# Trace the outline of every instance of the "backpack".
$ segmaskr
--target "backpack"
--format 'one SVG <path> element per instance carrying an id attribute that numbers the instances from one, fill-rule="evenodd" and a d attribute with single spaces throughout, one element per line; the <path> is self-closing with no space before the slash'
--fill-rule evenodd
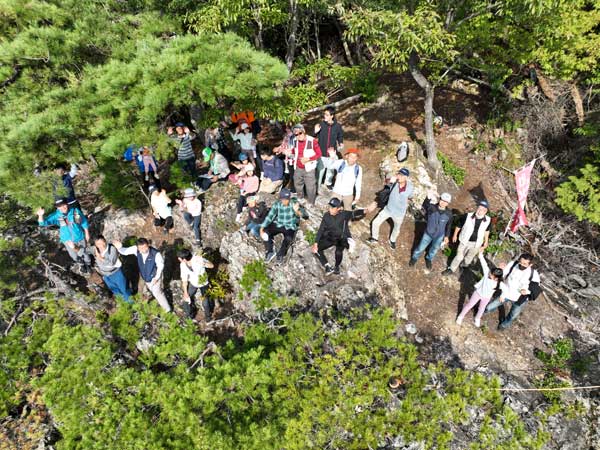
<path id="1" fill-rule="evenodd" d="M 541 292 L 541 288 L 538 287 L 538 288 L 532 291 L 530 290 L 530 294 L 526 295 L 528 296 L 530 301 L 535 301 Z M 509 270 L 508 274 L 504 277 L 505 281 L 509 277 L 513 270 L 518 264 L 518 261 L 513 264 Z M 535 269 L 531 266 L 531 273 L 529 278 L 530 288 Z"/>
<path id="2" fill-rule="evenodd" d="M 403 141 L 399 146 L 398 146 L 396 155 L 398 162 L 402 162 L 406 161 L 409 155 L 409 147 L 408 143 Z"/>
<path id="3" fill-rule="evenodd" d="M 355 178 L 358 179 L 360 168 L 358 164 L 355 164 L 354 172 L 355 174 Z M 338 170 L 336 171 L 339 173 L 343 172 L 346 166 L 346 161 L 343 161 Z"/>
<path id="4" fill-rule="evenodd" d="M 134 161 L 133 160 L 134 156 L 133 155 L 134 151 L 138 149 L 136 147 L 135 145 L 131 145 L 127 147 L 123 155 L 124 160 L 128 162 Z"/>
<path id="5" fill-rule="evenodd" d="M 384 186 L 384 188 L 378 192 L 376 194 L 376 202 L 378 207 L 380 208 L 384 208 L 387 204 L 392 190 L 397 183 L 392 183 L 394 184 Z"/>

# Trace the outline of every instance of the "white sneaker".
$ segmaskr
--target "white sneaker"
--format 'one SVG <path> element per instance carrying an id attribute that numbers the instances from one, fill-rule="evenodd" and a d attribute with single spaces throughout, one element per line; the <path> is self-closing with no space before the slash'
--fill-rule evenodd
<path id="1" fill-rule="evenodd" d="M 462 318 L 460 317 L 459 316 L 456 320 L 456 324 L 460 326 L 461 324 L 462 326 Z"/>
<path id="2" fill-rule="evenodd" d="M 241 223 L 242 213 L 240 213 L 236 215 L 236 219 L 235 220 L 238 224 Z"/>
<path id="3" fill-rule="evenodd" d="M 477 319 L 476 317 L 475 321 L 475 325 L 478 329 L 481 325 L 480 319 Z"/>

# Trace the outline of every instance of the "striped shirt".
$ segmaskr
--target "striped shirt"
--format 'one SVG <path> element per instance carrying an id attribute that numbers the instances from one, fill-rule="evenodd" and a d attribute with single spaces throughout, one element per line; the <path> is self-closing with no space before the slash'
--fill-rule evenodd
<path id="1" fill-rule="evenodd" d="M 195 155 L 193 150 L 191 141 L 195 138 L 195 135 L 190 133 L 186 133 L 180 136 L 176 135 L 170 138 L 179 144 L 178 149 L 178 161 L 187 160 L 195 158 Z"/>

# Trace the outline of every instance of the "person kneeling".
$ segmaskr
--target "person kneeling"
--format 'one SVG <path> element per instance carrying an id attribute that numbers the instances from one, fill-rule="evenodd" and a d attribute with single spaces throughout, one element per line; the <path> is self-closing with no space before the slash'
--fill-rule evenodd
<path id="1" fill-rule="evenodd" d="M 207 322 L 211 320 L 213 309 L 214 311 L 214 302 L 206 294 L 209 284 L 206 272 L 206 268 L 214 268 L 214 264 L 198 255 L 193 256 L 190 250 L 186 249 L 182 249 L 176 254 L 180 263 L 180 272 L 182 284 L 183 298 L 183 308 L 185 312 L 190 319 L 194 319 L 196 312 L 195 297 L 198 291 L 203 304 L 205 320 Z"/>
<path id="2" fill-rule="evenodd" d="M 349 228 L 349 220 L 365 217 L 365 212 L 369 212 L 373 209 L 358 209 L 347 211 L 343 210 L 343 202 L 339 199 L 334 197 L 329 202 L 329 211 L 324 215 L 320 226 L 316 236 L 316 241 L 313 245 L 312 250 L 324 268 L 327 275 L 334 273 L 339 275 L 344 250 L 349 248 L 349 240 L 351 236 Z M 323 252 L 334 245 L 335 247 L 335 267 L 332 268 Z"/>

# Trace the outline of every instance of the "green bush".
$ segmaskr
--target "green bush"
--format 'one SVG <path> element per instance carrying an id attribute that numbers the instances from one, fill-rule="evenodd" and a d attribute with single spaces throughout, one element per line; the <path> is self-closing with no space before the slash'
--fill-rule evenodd
<path id="1" fill-rule="evenodd" d="M 452 179 L 459 186 L 463 186 L 466 174 L 466 171 L 455 164 L 446 156 L 442 153 L 438 151 L 437 156 L 440 161 L 442 166 L 442 170 L 444 174 Z"/>

